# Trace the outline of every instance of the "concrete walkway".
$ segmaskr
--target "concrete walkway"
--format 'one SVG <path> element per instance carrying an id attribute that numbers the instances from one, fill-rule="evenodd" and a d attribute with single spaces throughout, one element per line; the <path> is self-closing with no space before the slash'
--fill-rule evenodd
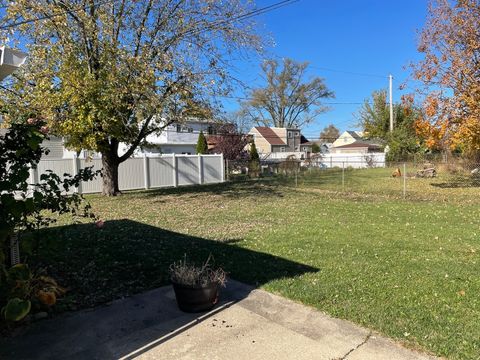
<path id="1" fill-rule="evenodd" d="M 35 323 L 18 336 L 0 341 L 0 359 L 134 359 L 196 359 L 229 359 L 273 359 L 277 360 L 288 359 L 387 359 L 391 360 L 430 359 L 434 358 L 404 348 L 397 344 L 349 322 L 331 318 L 313 309 L 231 280 L 223 295 L 223 300 L 212 312 L 200 314 L 185 314 L 177 309 L 172 288 L 168 286 L 126 299 L 115 301 L 110 305 L 87 311 L 83 311 Z"/>

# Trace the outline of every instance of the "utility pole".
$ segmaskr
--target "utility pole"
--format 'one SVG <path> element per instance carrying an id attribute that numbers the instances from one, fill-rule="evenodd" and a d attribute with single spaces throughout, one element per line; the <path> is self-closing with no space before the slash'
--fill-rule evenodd
<path id="1" fill-rule="evenodd" d="M 393 91 L 392 87 L 393 77 L 392 75 L 389 75 L 389 102 L 390 120 L 390 132 L 393 132 L 393 126 L 394 128 L 393 119 Z"/>

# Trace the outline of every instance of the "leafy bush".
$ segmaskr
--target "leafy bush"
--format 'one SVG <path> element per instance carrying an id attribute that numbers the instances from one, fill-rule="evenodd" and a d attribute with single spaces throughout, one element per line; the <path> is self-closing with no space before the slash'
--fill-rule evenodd
<path id="1" fill-rule="evenodd" d="M 93 179 L 96 175 L 91 168 L 82 169 L 74 177 L 65 173 L 63 181 L 56 173 L 50 172 L 41 175 L 39 184 L 31 184 L 29 180 L 30 176 L 29 169 L 36 167 L 42 155 L 49 152 L 41 147 L 42 141 L 48 138 L 48 129 L 42 120 L 31 118 L 25 121 L 13 122 L 9 130 L 4 137 L 0 137 L 0 265 L 7 263 L 9 252 L 9 239 L 14 231 L 31 230 L 45 226 L 55 221 L 51 214 L 63 214 L 67 213 L 76 216 L 94 217 L 88 204 L 84 202 L 82 195 L 75 193 L 69 193 L 70 189 L 79 185 L 81 181 L 87 181 Z"/>
<path id="2" fill-rule="evenodd" d="M 48 138 L 48 129 L 42 120 L 31 118 L 25 121 L 12 122 L 9 130 L 4 137 L 0 137 L 0 304 L 1 314 L 0 318 L 9 321 L 18 321 L 24 318 L 32 309 L 32 305 L 49 307 L 55 304 L 57 296 L 62 295 L 64 291 L 53 279 L 46 276 L 33 275 L 27 265 L 19 264 L 7 269 L 10 250 L 10 238 L 14 232 L 28 231 L 32 232 L 55 221 L 52 215 L 67 214 L 94 218 L 89 204 L 85 203 L 81 194 L 69 192 L 73 187 L 77 187 L 81 181 L 87 181 L 93 179 L 96 174 L 89 168 L 80 170 L 78 174 L 72 176 L 64 173 L 63 179 L 51 171 L 41 175 L 39 184 L 31 184 L 29 180 L 30 176 L 29 170 L 36 167 L 42 155 L 49 152 L 41 147 L 42 141 Z"/>
<path id="3" fill-rule="evenodd" d="M 34 275 L 30 270 L 26 264 L 18 264 L 5 271 L 5 267 L 0 275 L 0 306 L 2 318 L 12 322 L 19 321 L 26 317 L 32 309 L 32 305 L 36 308 L 49 307 L 55 305 L 58 296 L 63 295 L 65 291 L 55 280 L 47 276 L 41 275 Z"/>

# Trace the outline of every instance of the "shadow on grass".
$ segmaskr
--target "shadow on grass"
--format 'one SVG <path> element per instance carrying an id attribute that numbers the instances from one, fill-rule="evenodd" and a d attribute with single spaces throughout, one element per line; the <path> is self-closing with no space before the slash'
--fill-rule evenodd
<path id="1" fill-rule="evenodd" d="M 43 231 L 38 254 L 30 259 L 30 263 L 48 268 L 49 274 L 56 276 L 69 288 L 69 303 L 63 305 L 67 309 L 90 308 L 120 298 L 128 297 L 122 301 L 116 301 L 110 306 L 97 307 L 94 311 L 80 312 L 33 324 L 24 335 L 10 339 L 0 345 L 0 356 L 8 358 L 92 358 L 113 359 L 133 354 L 138 355 L 181 333 L 188 328 L 246 297 L 253 288 L 277 279 L 298 277 L 306 273 L 317 272 L 317 268 L 241 247 L 241 239 L 232 239 L 222 242 L 182 234 L 130 220 L 107 221 L 101 230 L 92 225 L 76 225 L 56 227 Z M 217 309 L 198 320 L 198 314 L 186 314 L 178 311 L 169 287 L 156 288 L 168 284 L 168 267 L 174 261 L 185 256 L 197 263 L 203 263 L 210 253 L 214 256 L 215 264 L 228 272 L 230 277 L 253 286 L 249 287 L 233 282 L 224 293 L 222 302 Z M 138 292 L 145 294 L 127 297 Z"/>
<path id="2" fill-rule="evenodd" d="M 223 183 L 185 186 L 173 188 L 161 188 L 148 190 L 139 192 L 139 191 L 126 192 L 122 195 L 127 197 L 132 195 L 136 197 L 144 197 L 179 196 L 189 195 L 191 197 L 197 197 L 205 194 L 218 195 L 230 198 L 255 197 L 283 197 L 283 192 L 278 188 L 285 184 L 280 179 L 272 178 L 262 178 L 260 179 L 252 179 L 237 181 L 231 181 Z"/>
<path id="3" fill-rule="evenodd" d="M 480 187 L 480 178 L 454 178 L 449 181 L 438 183 L 432 183 L 430 184 L 431 186 L 445 189 L 458 188 L 469 188 Z"/>

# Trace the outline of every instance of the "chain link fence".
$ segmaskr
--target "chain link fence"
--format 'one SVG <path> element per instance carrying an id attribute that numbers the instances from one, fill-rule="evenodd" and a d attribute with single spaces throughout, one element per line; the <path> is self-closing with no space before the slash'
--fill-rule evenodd
<path id="1" fill-rule="evenodd" d="M 404 161 L 376 163 L 367 156 L 360 161 L 333 161 L 329 159 L 328 163 L 322 162 L 322 159 L 314 159 L 298 160 L 293 158 L 268 162 L 262 161 L 259 166 L 246 161 L 226 161 L 226 181 L 268 181 L 272 183 L 295 187 L 306 190 L 337 192 L 361 195 L 384 196 L 417 200 L 428 200 L 435 199 L 445 201 L 456 200 L 473 201 L 478 197 L 480 201 L 480 161 L 461 157 L 432 156 L 413 157 Z"/>

